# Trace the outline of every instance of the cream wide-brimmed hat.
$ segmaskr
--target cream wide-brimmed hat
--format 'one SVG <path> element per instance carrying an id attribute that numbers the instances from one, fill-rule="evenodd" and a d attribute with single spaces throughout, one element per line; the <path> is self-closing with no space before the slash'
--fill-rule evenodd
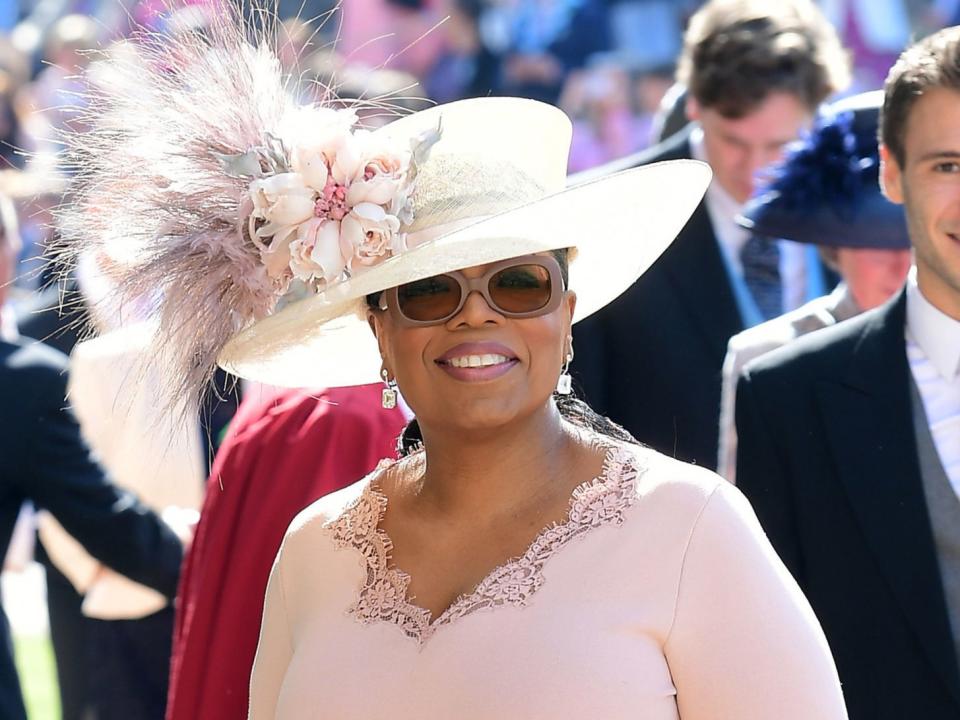
<path id="1" fill-rule="evenodd" d="M 84 132 L 66 137 L 73 180 L 59 218 L 62 242 L 56 252 L 68 262 L 87 252 L 99 258 L 117 290 L 112 302 L 151 308 L 158 331 L 148 362 L 160 368 L 172 404 L 201 394 L 216 364 L 239 376 L 279 386 L 337 386 L 378 381 L 381 360 L 365 316 L 365 296 L 415 279 L 533 253 L 573 247 L 569 287 L 578 294 L 577 319 L 587 316 L 624 291 L 663 252 L 700 201 L 710 179 L 708 166 L 692 161 L 650 165 L 565 190 L 571 123 L 558 108 L 521 98 L 485 98 L 460 101 L 410 114 L 374 131 L 363 130 L 354 111 L 332 102 L 301 106 L 287 89 L 287 80 L 269 41 L 251 40 L 238 16 L 219 17 L 202 37 L 158 37 L 139 45 L 137 55 L 109 54 L 110 88 L 92 81 L 85 98 Z M 360 101 L 360 111 L 390 112 L 381 102 Z"/>
<path id="2" fill-rule="evenodd" d="M 317 294 L 286 305 L 276 313 L 242 330 L 222 351 L 217 361 L 223 368 L 242 377 L 282 386 L 335 386 L 377 382 L 382 360 L 365 316 L 365 296 L 408 282 L 453 270 L 556 249 L 576 248 L 570 267 L 570 288 L 578 295 L 575 322 L 598 310 L 626 290 L 664 251 L 696 208 L 712 176 L 707 165 L 694 161 L 672 161 L 624 171 L 578 187 L 564 189 L 572 123 L 558 108 L 531 100 L 493 97 L 452 102 L 404 117 L 377 131 L 393 141 L 404 142 L 438 126 L 442 134 L 419 170 L 407 243 L 409 248 L 350 278 L 331 285 Z"/>

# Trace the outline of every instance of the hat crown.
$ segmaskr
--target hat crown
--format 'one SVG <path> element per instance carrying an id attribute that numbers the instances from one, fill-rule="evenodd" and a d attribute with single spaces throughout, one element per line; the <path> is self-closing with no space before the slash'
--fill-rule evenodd
<path id="1" fill-rule="evenodd" d="M 431 149 L 428 159 L 419 168 L 413 198 L 413 221 L 405 230 L 414 233 L 432 228 L 479 219 L 517 208 L 564 190 L 572 127 L 566 115 L 555 107 L 522 98 L 484 98 L 480 100 L 465 100 L 429 109 L 400 119 L 378 131 L 398 142 L 406 142 L 431 129 L 440 127 L 440 138 Z"/>

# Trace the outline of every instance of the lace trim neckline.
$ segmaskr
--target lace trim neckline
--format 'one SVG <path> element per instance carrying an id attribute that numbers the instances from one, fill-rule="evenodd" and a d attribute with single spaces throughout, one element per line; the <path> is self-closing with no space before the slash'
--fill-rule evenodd
<path id="1" fill-rule="evenodd" d="M 571 494 L 565 518 L 549 525 L 538 534 L 524 553 L 509 560 L 491 570 L 472 591 L 458 596 L 448 608 L 434 618 L 430 611 L 417 605 L 407 594 L 411 576 L 391 564 L 392 540 L 379 526 L 387 507 L 387 498 L 377 486 L 377 475 L 373 475 L 356 499 L 347 506 L 337 519 L 327 524 L 338 548 L 354 548 L 362 557 L 366 573 L 357 601 L 348 608 L 348 613 L 364 624 L 385 622 L 396 625 L 410 638 L 423 645 L 437 629 L 476 611 L 507 605 L 524 607 L 544 583 L 542 571 L 547 561 L 569 542 L 600 526 L 624 523 L 624 513 L 636 498 L 636 479 L 640 471 L 634 454 L 624 447 L 612 445 L 607 449 L 600 475 L 578 485 Z"/>

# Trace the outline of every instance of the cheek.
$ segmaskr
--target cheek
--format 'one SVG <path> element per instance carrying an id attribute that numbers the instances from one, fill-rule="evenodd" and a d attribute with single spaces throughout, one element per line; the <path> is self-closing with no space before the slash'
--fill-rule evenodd
<path id="1" fill-rule="evenodd" d="M 745 160 L 745 156 L 741 149 L 722 142 L 717 144 L 710 156 L 711 160 L 711 164 L 716 166 L 721 173 L 729 174 L 735 172 L 737 168 L 743 164 Z M 712 162 L 714 157 L 716 157 L 716 163 Z"/>
<path id="2" fill-rule="evenodd" d="M 539 379 L 542 375 L 543 382 L 555 382 L 563 362 L 563 357 L 566 350 L 566 334 L 560 321 L 550 318 L 539 324 L 536 319 L 528 321 L 532 325 L 524 330 L 524 340 L 529 350 L 531 370 Z"/>
<path id="3" fill-rule="evenodd" d="M 889 274 L 889 268 L 886 263 L 867 260 L 856 264 L 855 263 L 853 275 L 859 285 L 866 289 L 870 289 L 886 279 Z"/>
<path id="4" fill-rule="evenodd" d="M 906 183 L 904 189 L 904 194 L 907 206 L 915 222 L 919 222 L 926 226 L 934 226 L 938 223 L 945 221 L 955 223 L 960 219 L 960 183 L 951 180 L 949 181 Z"/>
<path id="5" fill-rule="evenodd" d="M 399 382 L 407 384 L 418 382 L 420 377 L 424 374 L 424 357 L 432 335 L 431 328 L 400 328 L 393 326 L 386 329 L 385 350 L 385 360 L 390 371 L 396 375 Z"/>
<path id="6" fill-rule="evenodd" d="M 883 277 L 889 282 L 901 283 L 905 278 L 910 264 L 902 257 L 895 257 L 888 260 L 883 264 L 882 271 Z"/>

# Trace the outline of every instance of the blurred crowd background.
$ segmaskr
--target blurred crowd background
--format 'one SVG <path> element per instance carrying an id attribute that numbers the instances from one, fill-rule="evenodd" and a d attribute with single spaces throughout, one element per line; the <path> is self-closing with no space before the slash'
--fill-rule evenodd
<path id="1" fill-rule="evenodd" d="M 532 97 L 559 105 L 575 121 L 570 171 L 575 173 L 642 149 L 661 137 L 658 110 L 671 102 L 670 88 L 686 22 L 701 4 L 698 0 L 344 0 L 341 7 L 329 0 L 279 0 L 277 14 L 285 41 L 281 55 L 291 73 L 296 73 L 305 97 L 332 85 L 340 96 L 390 100 L 395 105 L 417 108 L 429 102 L 492 94 Z M 137 53 L 139 33 L 178 33 L 203 27 L 223 0 L 0 0 L 0 160 L 6 168 L 32 170 L 26 177 L 11 172 L 3 182 L 9 195 L 25 199 L 19 208 L 24 242 L 15 305 L 50 279 L 37 259 L 46 241 L 63 176 L 57 167 L 58 131 L 75 116 L 79 102 L 77 74 L 104 53 Z M 849 93 L 879 88 L 891 63 L 910 40 L 960 20 L 960 0 L 819 0 L 853 56 L 854 80 Z M 112 81 L 94 74 L 98 83 Z"/>

